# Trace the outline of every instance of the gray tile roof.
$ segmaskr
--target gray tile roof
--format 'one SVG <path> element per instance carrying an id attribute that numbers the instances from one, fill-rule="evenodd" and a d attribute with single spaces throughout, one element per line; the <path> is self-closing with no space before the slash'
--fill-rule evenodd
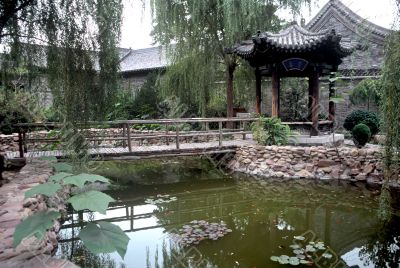
<path id="1" fill-rule="evenodd" d="M 122 48 L 120 50 L 120 72 L 126 73 L 127 72 L 138 72 L 148 70 L 152 70 L 161 69 L 165 68 L 168 64 L 166 53 L 167 53 L 166 48 L 161 46 L 155 47 L 134 50 L 130 49 Z"/>
<path id="2" fill-rule="evenodd" d="M 324 44 L 330 43 L 335 45 L 336 44 L 339 54 L 348 55 L 353 51 L 353 45 L 345 40 L 341 40 L 341 36 L 336 34 L 335 30 L 327 30 L 316 32 L 309 31 L 294 23 L 293 23 L 286 28 L 278 33 L 262 32 L 264 33 L 258 32 L 256 36 L 254 36 L 252 40 L 247 40 L 234 47 L 233 52 L 244 58 L 248 58 L 260 53 L 263 54 L 262 50 L 269 51 L 273 50 L 285 53 L 293 53 L 311 51 Z"/>

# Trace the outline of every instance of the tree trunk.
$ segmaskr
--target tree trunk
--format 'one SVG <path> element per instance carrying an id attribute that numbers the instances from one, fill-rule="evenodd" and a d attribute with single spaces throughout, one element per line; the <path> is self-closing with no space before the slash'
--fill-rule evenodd
<path id="1" fill-rule="evenodd" d="M 233 93 L 233 85 L 234 71 L 236 67 L 234 63 L 233 65 L 232 63 L 227 66 L 227 86 L 226 91 L 227 111 L 227 118 L 232 118 L 233 116 L 233 102 L 234 98 Z M 228 122 L 227 124 L 227 128 L 233 128 L 233 122 Z"/>

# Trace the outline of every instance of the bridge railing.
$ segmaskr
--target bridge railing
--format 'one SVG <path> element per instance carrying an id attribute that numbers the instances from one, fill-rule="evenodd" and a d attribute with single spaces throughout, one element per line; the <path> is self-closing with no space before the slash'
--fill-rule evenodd
<path id="1" fill-rule="evenodd" d="M 123 120 L 99 122 L 90 121 L 82 125 L 82 130 L 88 130 L 84 132 L 86 140 L 94 143 L 100 144 L 106 141 L 111 142 L 119 142 L 123 148 L 127 147 L 129 152 L 133 152 L 133 143 L 151 139 L 156 139 L 168 145 L 175 140 L 176 149 L 180 149 L 182 139 L 196 138 L 205 137 L 206 139 L 212 137 L 218 142 L 220 148 L 223 144 L 224 137 L 229 136 L 241 137 L 241 139 L 246 139 L 246 135 L 251 133 L 249 126 L 251 122 L 257 120 L 257 118 L 236 118 L 189 118 L 167 119 L 137 120 Z M 15 125 L 18 129 L 19 156 L 23 158 L 28 149 L 28 144 L 49 144 L 61 141 L 60 135 L 56 133 L 64 128 L 64 124 L 60 123 L 47 122 L 45 123 L 20 123 Z M 40 137 L 31 134 L 35 131 L 44 129 L 56 131 L 53 136 Z M 161 127 L 156 131 L 146 131 L 133 129 L 136 126 L 145 126 L 144 129 L 152 125 L 156 125 Z M 187 130 L 183 128 L 187 124 L 196 126 L 195 130 Z M 102 130 L 113 129 L 119 129 L 114 133 L 107 133 L 107 131 L 94 131 L 98 129 Z"/>

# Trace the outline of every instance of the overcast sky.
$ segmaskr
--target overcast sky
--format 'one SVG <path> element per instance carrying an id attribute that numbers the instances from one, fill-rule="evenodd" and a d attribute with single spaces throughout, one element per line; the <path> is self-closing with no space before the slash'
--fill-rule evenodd
<path id="1" fill-rule="evenodd" d="M 138 49 L 152 46 L 152 41 L 150 34 L 152 28 L 151 21 L 150 7 L 148 5 L 143 8 L 142 0 L 124 0 L 124 6 L 121 45 L 122 47 Z M 369 20 L 383 27 L 390 28 L 394 20 L 395 0 L 342 0 L 342 2 L 355 12 L 364 18 Z M 307 7 L 302 11 L 302 15 L 306 20 L 307 23 L 329 0 L 320 0 L 311 6 L 311 13 Z M 283 11 L 280 15 L 285 17 L 288 20 L 293 19 Z M 301 18 L 297 18 L 298 22 Z"/>

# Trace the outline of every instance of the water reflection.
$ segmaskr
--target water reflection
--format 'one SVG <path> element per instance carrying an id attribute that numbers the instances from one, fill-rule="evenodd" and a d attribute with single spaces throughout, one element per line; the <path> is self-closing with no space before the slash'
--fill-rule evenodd
<path id="1" fill-rule="evenodd" d="M 111 205 L 105 216 L 97 213 L 74 215 L 74 220 L 64 224 L 62 235 L 64 239 L 59 254 L 71 258 L 75 261 L 82 256 L 90 262 L 100 263 L 81 250 L 76 250 L 79 241 L 73 238 L 81 227 L 79 223 L 79 218 L 105 219 L 119 225 L 131 239 L 124 261 L 116 254 L 109 254 L 102 267 L 118 267 L 122 265 L 129 267 L 285 267 L 269 260 L 272 255 L 292 255 L 290 247 L 293 242 L 293 236 L 304 235 L 308 240 L 323 240 L 334 257 L 330 260 L 322 259 L 320 254 L 314 254 L 315 267 L 386 267 L 398 267 L 399 259 L 399 217 L 394 216 L 391 222 L 382 226 L 376 216 L 378 192 L 361 185 L 355 185 L 339 182 L 332 183 L 307 181 L 267 181 L 239 176 L 229 179 L 211 180 L 159 185 L 133 185 L 123 190 L 115 191 L 109 193 L 119 201 Z M 176 233 L 179 228 L 192 220 L 225 221 L 234 232 L 217 241 L 203 241 L 196 247 L 181 248 L 172 242 L 168 233 Z M 176 202 L 153 205 L 145 204 L 144 200 L 158 194 L 167 194 L 178 197 Z M 97 267 L 94 265 L 83 265 L 78 261 L 82 267 Z M 73 246 L 75 250 L 71 253 Z"/>

